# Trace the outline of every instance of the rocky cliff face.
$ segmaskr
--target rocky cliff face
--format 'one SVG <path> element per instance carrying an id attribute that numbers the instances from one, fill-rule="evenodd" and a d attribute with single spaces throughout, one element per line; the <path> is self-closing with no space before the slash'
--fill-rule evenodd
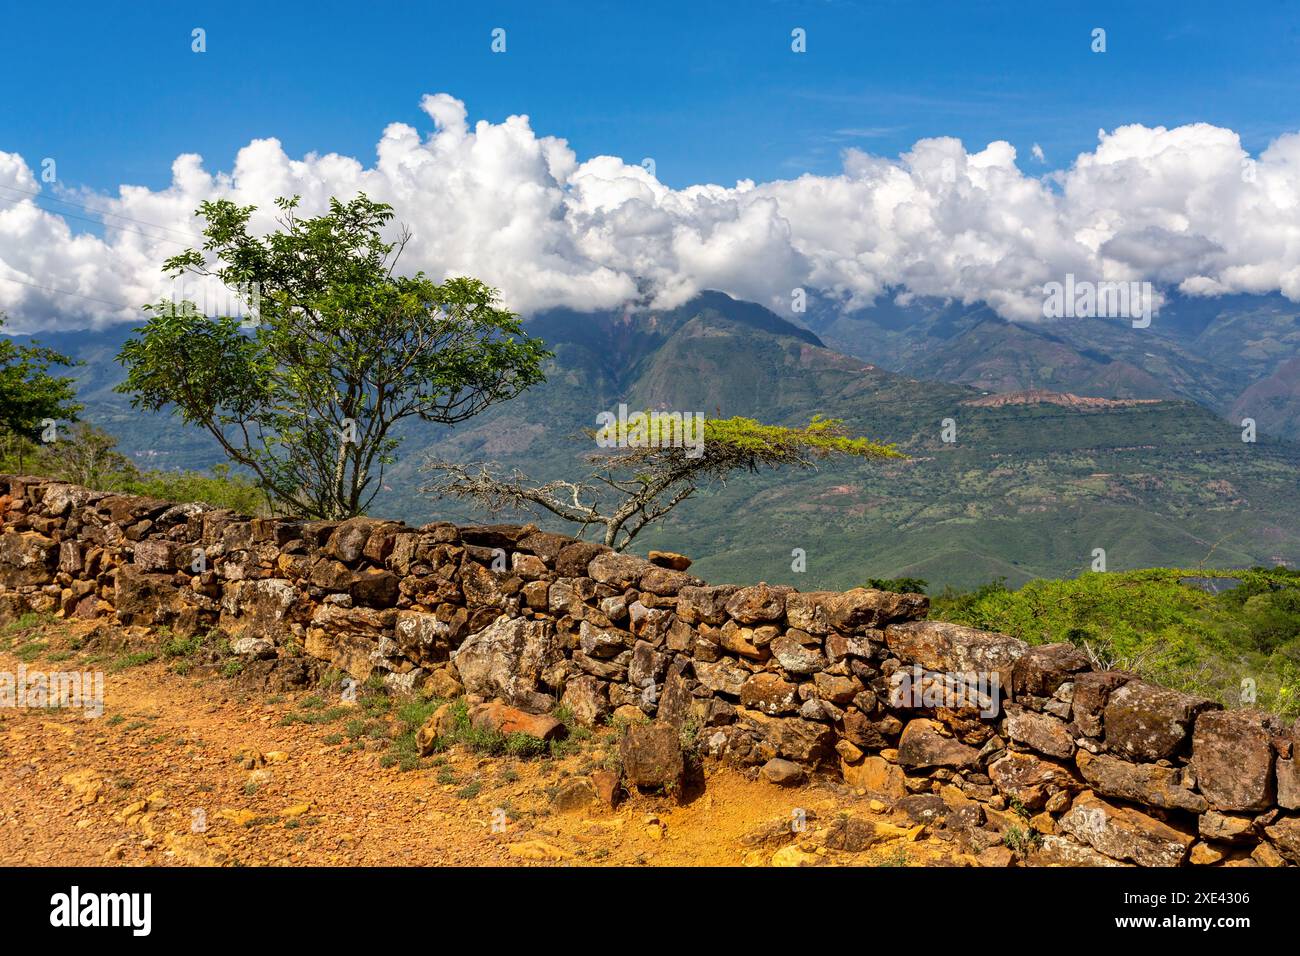
<path id="1" fill-rule="evenodd" d="M 1029 646 L 1008 636 L 926 620 L 927 598 L 868 589 L 803 593 L 784 586 L 709 585 L 687 573 L 678 555 L 646 560 L 528 526 L 406 525 L 367 518 L 338 523 L 252 518 L 201 506 L 110 494 L 36 478 L 0 477 L 0 616 L 31 610 L 170 628 L 183 636 L 219 628 L 234 650 L 266 674 L 305 680 L 329 667 L 404 690 L 466 695 L 537 715 L 562 704 L 583 724 L 602 723 L 617 715 L 650 719 L 624 742 L 625 779 L 633 785 L 661 785 L 682 772 L 680 739 L 694 740 L 702 757 L 764 767 L 768 779 L 790 781 L 811 770 L 842 774 L 848 784 L 914 804 L 948 807 L 948 821 L 977 852 L 1000 838 L 986 822 L 995 815 L 1017 814 L 1034 833 L 1029 862 L 1067 865 L 1300 864 L 1300 777 L 1296 731 L 1257 711 L 1233 710 L 1114 671 L 1096 672 L 1073 645 Z"/>

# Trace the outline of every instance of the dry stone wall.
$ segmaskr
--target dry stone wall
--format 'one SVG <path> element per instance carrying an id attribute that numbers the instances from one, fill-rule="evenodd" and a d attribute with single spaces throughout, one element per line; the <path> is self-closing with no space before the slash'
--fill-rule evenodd
<path id="1" fill-rule="evenodd" d="M 977 853 L 1014 833 L 1027 835 L 1029 862 L 1070 865 L 1292 865 L 1300 863 L 1300 780 L 1296 731 L 1257 711 L 1234 710 L 1115 671 L 1095 671 L 1072 644 L 1032 646 L 1004 635 L 928 620 L 926 597 L 873 590 L 802 592 L 781 585 L 709 585 L 686 572 L 687 560 L 668 554 L 653 562 L 526 525 L 457 526 L 439 521 L 417 528 L 367 517 L 339 523 L 249 517 L 218 509 L 101 492 L 37 478 L 0 476 L 0 616 L 36 611 L 169 628 L 184 636 L 218 629 L 255 671 L 288 684 L 306 682 L 330 667 L 401 690 L 470 695 L 538 715 L 562 705 L 585 725 L 636 715 L 651 720 L 625 755 L 625 783 L 651 786 L 682 770 L 678 741 L 693 740 L 699 756 L 763 768 L 771 780 L 795 781 L 808 772 L 838 773 L 850 785 L 903 803 L 923 821 L 942 813 L 948 828 Z"/>

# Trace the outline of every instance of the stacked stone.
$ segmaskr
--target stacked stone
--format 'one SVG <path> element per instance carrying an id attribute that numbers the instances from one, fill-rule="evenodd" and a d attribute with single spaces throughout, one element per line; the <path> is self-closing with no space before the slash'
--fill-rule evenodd
<path id="1" fill-rule="evenodd" d="M 702 755 L 742 765 L 765 765 L 770 780 L 793 781 L 816 769 L 837 771 L 849 784 L 911 804 L 925 818 L 944 812 L 948 826 L 977 852 L 994 844 L 1022 817 L 1041 835 L 1030 851 L 1031 862 L 1073 865 L 1300 864 L 1300 798 L 1295 729 L 1253 710 L 1226 711 L 1211 701 L 1153 685 L 1128 673 L 1095 670 L 1072 644 L 1032 646 L 1004 635 L 927 620 L 927 598 L 872 589 L 812 593 L 774 585 L 710 585 L 686 573 L 690 561 L 674 554 L 647 560 L 525 525 L 408 525 L 368 518 L 337 522 L 252 518 L 219 509 L 99 492 L 40 478 L 0 477 L 0 615 L 35 610 L 169 628 L 183 636 L 219 629 L 237 655 L 298 682 L 332 668 L 400 690 L 427 690 L 445 697 L 466 694 L 538 715 L 563 704 L 581 724 L 595 725 L 619 716 L 650 719 L 645 755 L 625 754 L 631 783 L 651 785 L 682 768 L 672 742 L 692 738 Z"/>

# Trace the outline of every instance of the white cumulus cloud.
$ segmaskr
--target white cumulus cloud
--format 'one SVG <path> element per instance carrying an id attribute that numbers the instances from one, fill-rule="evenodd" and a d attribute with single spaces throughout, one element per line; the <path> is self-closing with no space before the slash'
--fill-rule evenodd
<path id="1" fill-rule="evenodd" d="M 1064 169 L 1039 177 L 1022 173 L 1013 146 L 999 140 L 971 153 L 953 138 L 924 139 L 896 159 L 848 149 L 838 175 L 669 189 L 644 168 L 607 155 L 580 159 L 562 138 L 537 134 L 525 115 L 472 123 L 464 103 L 442 92 L 422 98 L 426 130 L 395 122 L 383 131 L 372 165 L 338 154 L 288 156 L 277 139 L 254 140 L 239 150 L 229 171 L 210 171 L 196 154 L 179 155 L 165 190 L 122 186 L 115 195 L 49 190 L 20 155 L 0 154 L 0 309 L 10 314 L 10 330 L 85 327 L 136 319 L 165 285 L 160 262 L 199 239 L 193 212 L 202 199 L 225 198 L 259 207 L 256 228 L 271 229 L 277 196 L 301 194 L 305 214 L 323 211 L 330 197 L 348 198 L 359 192 L 392 204 L 414 235 L 402 263 L 438 278 L 469 273 L 501 289 L 508 305 L 523 313 L 560 305 L 586 309 L 618 307 L 648 288 L 656 306 L 677 305 L 701 289 L 718 289 L 787 312 L 794 287 L 821 290 L 854 309 L 889 291 L 986 302 L 1009 319 L 1032 320 L 1041 316 L 1043 284 L 1073 273 L 1079 278 L 1156 281 L 1194 295 L 1278 291 L 1300 302 L 1300 133 L 1283 136 L 1252 158 L 1232 130 L 1201 124 L 1168 129 L 1132 125 L 1099 134 L 1098 145 Z M 103 239 L 73 218 L 88 209 L 105 216 Z"/>

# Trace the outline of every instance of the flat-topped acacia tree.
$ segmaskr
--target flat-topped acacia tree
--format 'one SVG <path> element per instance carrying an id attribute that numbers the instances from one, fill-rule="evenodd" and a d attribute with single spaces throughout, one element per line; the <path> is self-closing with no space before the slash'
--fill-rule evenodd
<path id="1" fill-rule="evenodd" d="M 421 274 L 402 276 L 393 271 L 410 234 L 386 242 L 382 233 L 394 215 L 391 207 L 361 195 L 346 203 L 331 199 L 328 214 L 304 219 L 296 216 L 297 198 L 277 200 L 279 229 L 261 237 L 249 233 L 250 207 L 224 200 L 202 203 L 196 214 L 205 218 L 205 245 L 166 260 L 163 268 L 175 279 L 187 274 L 216 277 L 229 290 L 238 290 L 253 313 L 249 317 L 205 316 L 190 302 L 165 301 L 145 307 L 151 316 L 117 355 L 129 372 L 118 390 L 132 396 L 132 405 L 156 412 L 169 407 L 187 424 L 201 426 L 217 440 L 231 461 L 252 471 L 275 511 L 319 519 L 344 519 L 364 512 L 382 485 L 383 472 L 401 441 L 392 428 L 409 417 L 447 425 L 460 422 L 544 379 L 540 365 L 549 355 L 539 340 L 524 335 L 517 315 L 498 306 L 497 292 L 474 278 L 453 278 L 438 284 Z"/>
<path id="2" fill-rule="evenodd" d="M 579 526 L 579 538 L 592 526 L 602 529 L 601 542 L 620 552 L 649 524 L 663 517 L 709 482 L 725 483 L 731 474 L 784 467 L 811 468 L 820 460 L 836 457 L 871 459 L 904 458 L 893 446 L 849 435 L 840 420 L 817 417 L 804 427 L 771 426 L 748 418 L 704 419 L 702 446 L 695 448 L 669 442 L 668 419 L 651 419 L 651 423 L 614 423 L 587 433 L 615 450 L 584 455 L 592 472 L 580 481 L 556 480 L 538 484 L 517 470 L 509 475 L 495 474 L 489 464 L 466 465 L 429 458 L 423 468 L 436 476 L 421 491 L 435 498 L 450 497 L 467 500 L 493 514 L 510 511 L 537 512 L 538 508 Z"/>

